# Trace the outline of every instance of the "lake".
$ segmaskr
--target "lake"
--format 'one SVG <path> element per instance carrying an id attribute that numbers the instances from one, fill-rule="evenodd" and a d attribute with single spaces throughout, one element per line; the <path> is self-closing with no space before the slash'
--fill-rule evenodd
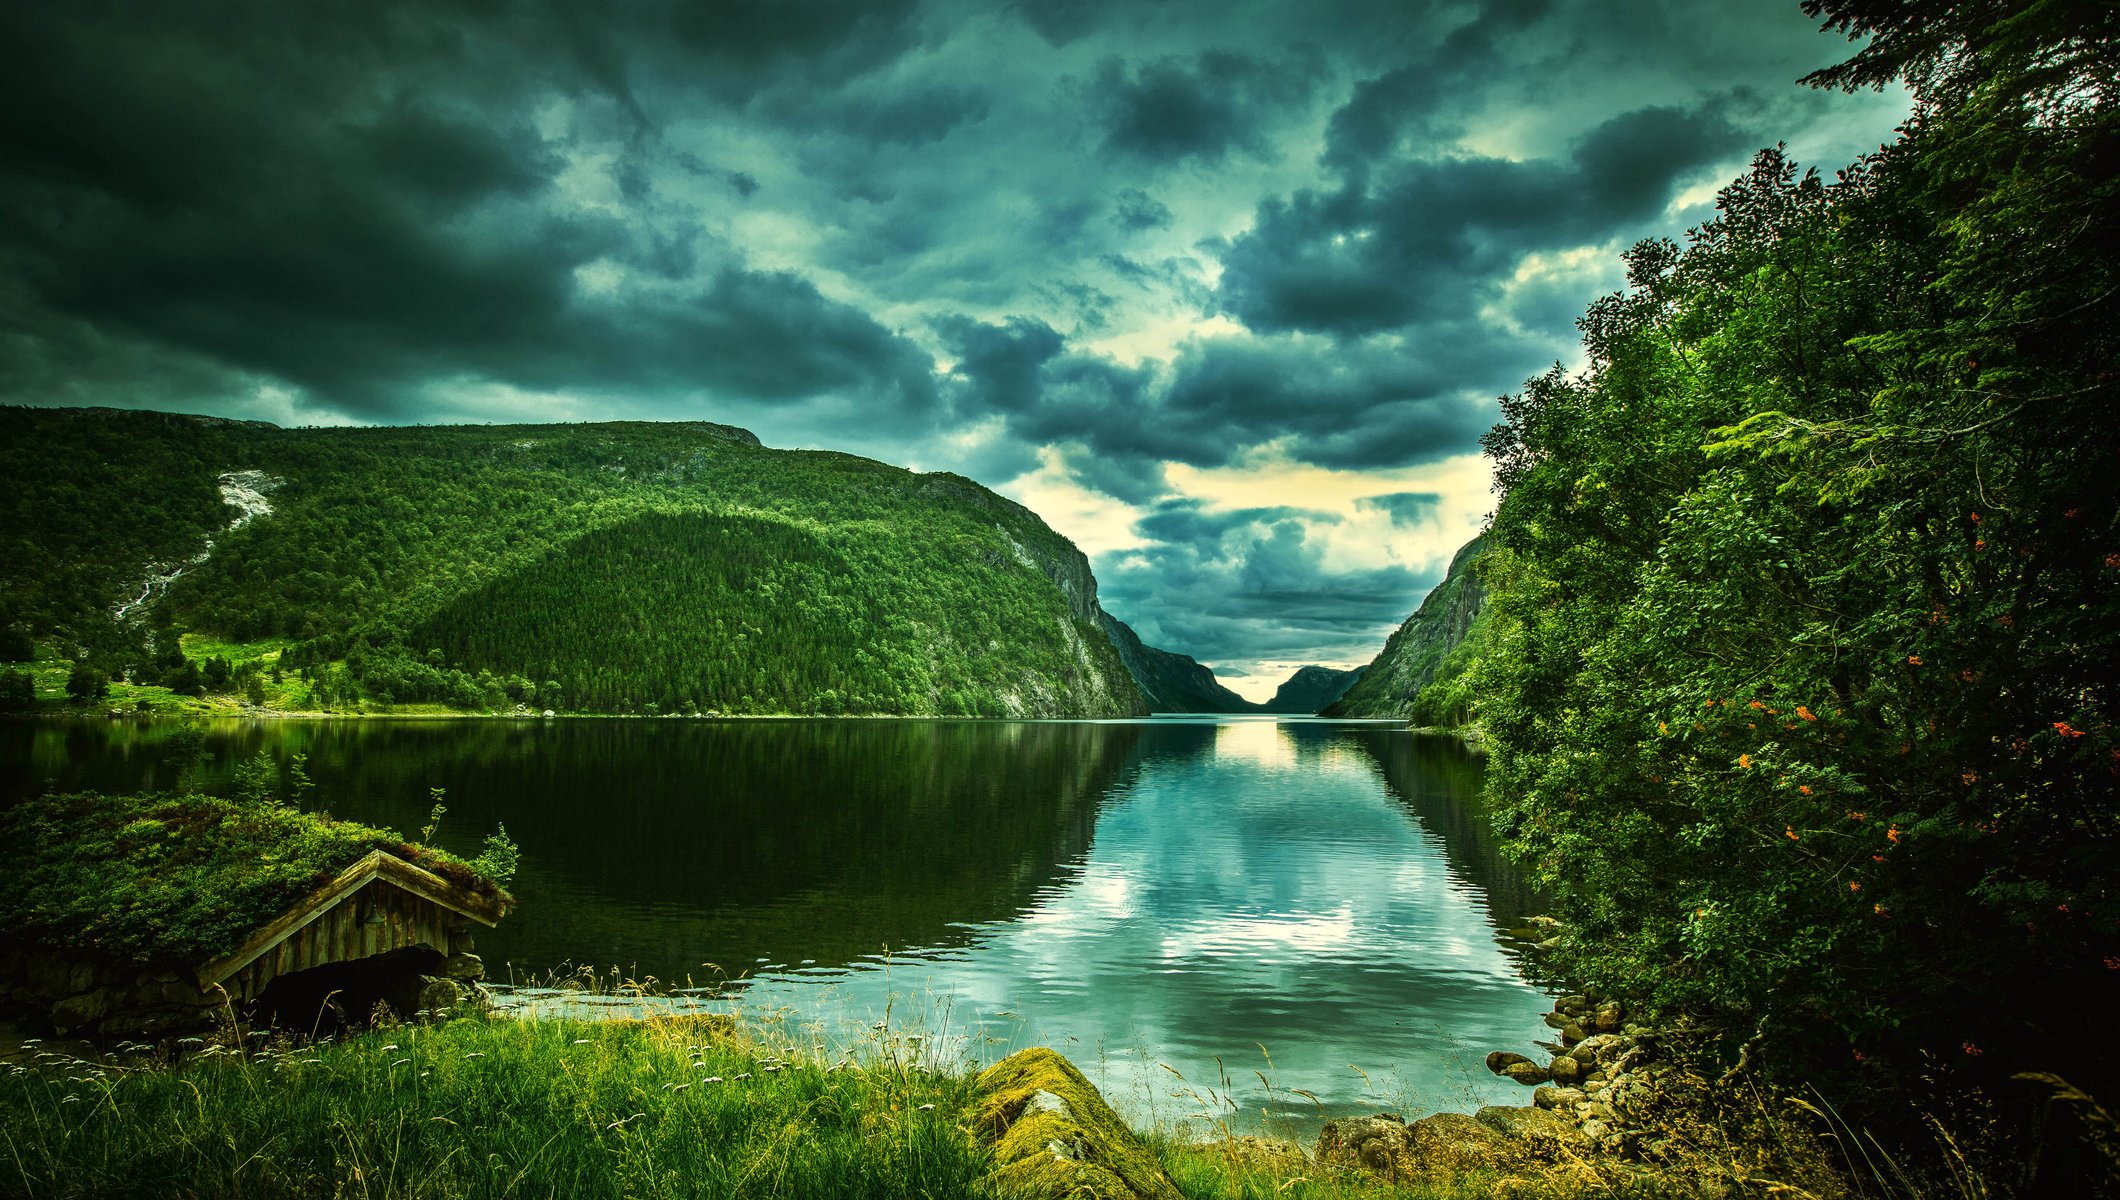
<path id="1" fill-rule="evenodd" d="M 316 808 L 417 836 L 438 786 L 447 806 L 433 841 L 468 858 L 501 821 L 522 850 L 517 913 L 480 940 L 492 980 L 539 983 L 587 966 L 781 1020 L 790 1037 L 839 1036 L 882 1020 L 936 1052 L 993 1058 L 1023 1044 L 1051 1044 L 1073 1057 L 1136 1120 L 1226 1119 L 1234 1127 L 1303 1133 L 1326 1116 L 1385 1108 L 1405 1114 L 1529 1101 L 1528 1090 L 1488 1075 L 1481 1060 L 1490 1049 L 1530 1050 L 1550 1003 L 1499 931 L 1536 908 L 1536 899 L 1496 853 L 1479 805 L 1480 764 L 1457 743 L 1375 723 L 1229 716 L 1097 722 L 854 720 L 224 720 L 206 723 L 203 746 L 159 722 L 93 721 L 0 724 L 0 798 L 38 789 L 226 788 L 235 764 L 260 750 L 307 754 Z"/>

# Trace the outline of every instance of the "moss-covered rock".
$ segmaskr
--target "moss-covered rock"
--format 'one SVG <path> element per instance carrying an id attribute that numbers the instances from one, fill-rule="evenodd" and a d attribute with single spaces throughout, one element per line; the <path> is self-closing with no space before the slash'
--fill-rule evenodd
<path id="1" fill-rule="evenodd" d="M 1049 1048 L 1032 1048 L 1013 1054 L 978 1076 L 975 1125 L 994 1145 L 996 1181 L 1010 1194 L 1059 1200 L 1181 1200 L 1181 1195 L 1149 1151 L 1073 1064 Z"/>

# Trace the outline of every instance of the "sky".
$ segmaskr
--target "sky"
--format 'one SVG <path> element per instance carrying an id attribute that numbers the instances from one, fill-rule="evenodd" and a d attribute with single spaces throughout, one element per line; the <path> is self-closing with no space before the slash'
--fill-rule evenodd
<path id="1" fill-rule="evenodd" d="M 592 6 L 500 0 L 211 4 L 85 1 L 1 6 L 0 403 L 135 406 L 305 425 L 702 419 L 746 426 L 771 446 L 827 448 L 970 477 L 1025 503 L 1090 554 L 1106 607 L 1153 644 L 1193 655 L 1257 699 L 1296 665 L 1366 663 L 1494 508 L 1478 439 L 1497 417 L 1494 398 L 1554 364 L 1580 365 L 1575 316 L 1622 281 L 1618 254 L 1641 237 L 1683 237 L 1758 148 L 1778 142 L 1827 173 L 1893 136 L 1903 94 L 1813 92 L 1793 80 L 1852 52 L 1787 0 L 1333 0 L 1191 3 L 1174 0 L 653 0 Z"/>

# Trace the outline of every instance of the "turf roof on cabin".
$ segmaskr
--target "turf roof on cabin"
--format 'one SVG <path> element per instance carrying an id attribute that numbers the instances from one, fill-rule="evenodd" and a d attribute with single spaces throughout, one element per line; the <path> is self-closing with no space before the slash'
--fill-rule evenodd
<path id="1" fill-rule="evenodd" d="M 394 854 L 489 898 L 500 891 L 461 860 L 385 830 L 309 814 L 268 802 L 239 802 L 208 796 L 116 796 L 76 793 L 32 797 L 0 815 L 0 938 L 20 946 L 83 952 L 114 959 L 191 966 L 233 951 L 247 937 L 375 850 Z"/>

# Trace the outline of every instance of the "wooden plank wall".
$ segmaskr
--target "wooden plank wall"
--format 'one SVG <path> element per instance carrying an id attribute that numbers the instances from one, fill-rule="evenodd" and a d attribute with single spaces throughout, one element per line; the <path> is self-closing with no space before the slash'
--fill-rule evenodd
<path id="1" fill-rule="evenodd" d="M 232 998 L 240 1002 L 256 998 L 277 975 L 333 963 L 350 961 L 421 945 L 445 954 L 449 951 L 449 928 L 462 922 L 461 916 L 378 878 L 293 933 L 223 983 Z"/>

